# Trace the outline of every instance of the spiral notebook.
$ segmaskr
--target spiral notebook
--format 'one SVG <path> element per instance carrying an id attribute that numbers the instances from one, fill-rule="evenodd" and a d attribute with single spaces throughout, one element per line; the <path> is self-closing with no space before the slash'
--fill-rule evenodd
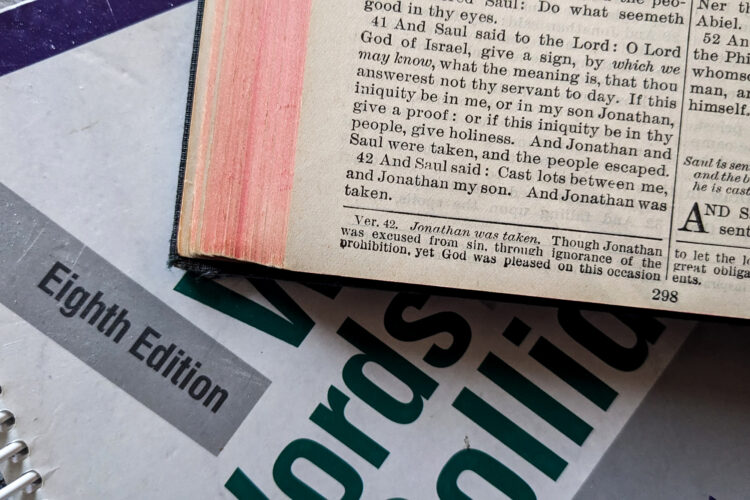
<path id="1" fill-rule="evenodd" d="M 29 494 L 35 492 L 42 484 L 41 475 L 35 470 L 26 468 L 25 459 L 30 453 L 29 445 L 21 439 L 17 439 L 5 443 L 0 450 L 0 460 L 3 464 L 8 463 L 5 474 L 0 473 L 0 499 L 7 499 L 19 493 Z M 0 432 L 7 438 L 15 427 L 16 417 L 12 411 L 4 409 L 0 411 Z"/>

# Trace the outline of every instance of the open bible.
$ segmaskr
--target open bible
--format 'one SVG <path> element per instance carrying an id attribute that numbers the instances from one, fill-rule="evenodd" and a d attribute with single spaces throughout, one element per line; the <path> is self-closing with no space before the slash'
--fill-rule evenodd
<path id="1" fill-rule="evenodd" d="M 743 2 L 645 0 L 635 2 L 526 0 L 395 0 L 343 2 L 331 0 L 207 0 L 200 5 L 171 261 L 179 266 L 213 272 L 246 263 L 273 270 L 683 312 L 748 318 L 750 269 L 750 109 L 750 8 Z"/>

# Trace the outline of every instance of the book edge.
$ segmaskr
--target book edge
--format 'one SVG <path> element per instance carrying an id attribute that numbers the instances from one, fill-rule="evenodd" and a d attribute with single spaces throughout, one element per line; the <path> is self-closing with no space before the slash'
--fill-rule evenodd
<path id="1" fill-rule="evenodd" d="M 185 176 L 187 165 L 189 143 L 195 93 L 195 86 L 200 45 L 205 7 L 205 0 L 198 0 L 196 16 L 196 25 L 194 33 L 190 67 L 189 72 L 186 108 L 180 157 L 175 205 L 175 210 L 167 264 L 170 268 L 185 258 L 178 253 L 178 239 L 180 235 L 180 222 L 182 214 L 185 183 Z"/>

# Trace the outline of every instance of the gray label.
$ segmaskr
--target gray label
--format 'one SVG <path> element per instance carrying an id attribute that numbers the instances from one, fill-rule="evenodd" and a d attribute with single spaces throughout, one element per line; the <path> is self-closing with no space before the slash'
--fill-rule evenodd
<path id="1" fill-rule="evenodd" d="M 162 302 L 0 183 L 0 276 L 4 277 L 0 291 L 0 302 L 212 453 L 217 455 L 243 421 L 270 383 L 265 377 L 168 307 Z"/>

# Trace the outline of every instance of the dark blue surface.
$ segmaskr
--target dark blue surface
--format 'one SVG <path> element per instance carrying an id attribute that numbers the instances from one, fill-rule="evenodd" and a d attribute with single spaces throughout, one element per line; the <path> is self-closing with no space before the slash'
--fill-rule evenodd
<path id="1" fill-rule="evenodd" d="M 0 76 L 4 75 L 48 58 L 188 2 L 193 0 L 38 0 L 0 14 Z"/>

